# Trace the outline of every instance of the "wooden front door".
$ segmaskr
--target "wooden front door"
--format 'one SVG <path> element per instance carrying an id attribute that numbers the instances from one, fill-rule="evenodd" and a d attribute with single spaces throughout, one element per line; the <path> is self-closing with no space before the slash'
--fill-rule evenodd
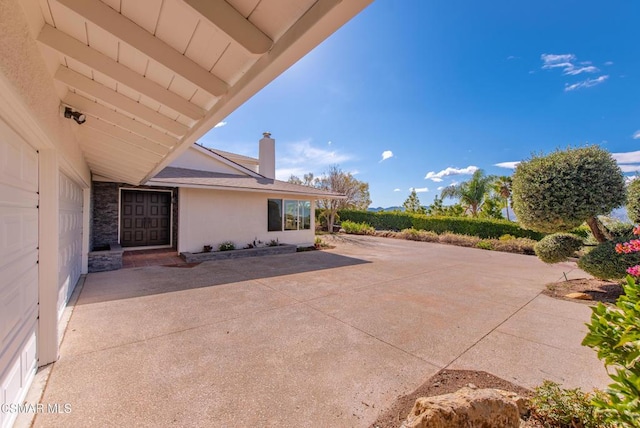
<path id="1" fill-rule="evenodd" d="M 156 191 L 122 190 L 120 244 L 124 247 L 153 246 L 166 245 L 170 244 L 171 192 Z"/>

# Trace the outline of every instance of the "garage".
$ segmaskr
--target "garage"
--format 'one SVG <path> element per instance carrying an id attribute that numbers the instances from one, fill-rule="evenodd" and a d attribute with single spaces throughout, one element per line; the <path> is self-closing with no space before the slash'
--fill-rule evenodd
<path id="1" fill-rule="evenodd" d="M 82 266 L 83 211 L 83 189 L 67 175 L 61 172 L 59 176 L 59 253 L 58 297 L 57 301 L 58 319 L 60 319 L 70 297 L 81 274 Z"/>
<path id="2" fill-rule="evenodd" d="M 0 121 L 0 398 L 3 403 L 15 403 L 23 399 L 32 380 L 37 367 L 36 340 L 38 309 L 38 153 L 8 127 L 4 122 Z M 16 414 L 0 412 L 0 427 L 9 426 Z"/>

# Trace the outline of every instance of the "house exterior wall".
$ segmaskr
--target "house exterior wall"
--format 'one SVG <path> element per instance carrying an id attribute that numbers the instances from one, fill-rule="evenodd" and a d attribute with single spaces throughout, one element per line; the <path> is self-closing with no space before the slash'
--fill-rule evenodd
<path id="1" fill-rule="evenodd" d="M 209 155 L 200 151 L 206 149 L 199 149 L 192 147 L 185 152 L 178 158 L 169 165 L 173 167 L 184 168 L 202 171 L 216 172 L 230 174 L 238 174 L 238 169 L 234 168 L 219 161 L 213 158 Z"/>
<path id="2" fill-rule="evenodd" d="M 178 252 L 201 252 L 204 245 L 213 245 L 214 251 L 221 242 L 232 241 L 237 248 L 241 248 L 257 239 L 266 242 L 276 239 L 281 243 L 292 244 L 302 246 L 313 245 L 315 234 L 315 218 L 311 215 L 311 226 L 310 230 L 267 232 L 268 215 L 267 210 L 267 200 L 272 198 L 279 199 L 310 200 L 289 195 L 216 190 L 193 188 L 180 188 L 179 206 L 180 204 Z M 314 213 L 314 204 L 312 200 L 311 212 Z"/>
<path id="3" fill-rule="evenodd" d="M 168 190 L 172 191 L 172 242 L 173 249 L 177 247 L 178 227 L 178 189 L 169 187 L 145 186 L 133 186 L 125 183 L 103 182 L 94 181 L 92 184 L 92 191 L 91 208 L 92 212 L 91 233 L 91 250 L 107 248 L 110 244 L 119 243 L 120 189 L 124 188 L 128 189 L 155 190 Z"/>

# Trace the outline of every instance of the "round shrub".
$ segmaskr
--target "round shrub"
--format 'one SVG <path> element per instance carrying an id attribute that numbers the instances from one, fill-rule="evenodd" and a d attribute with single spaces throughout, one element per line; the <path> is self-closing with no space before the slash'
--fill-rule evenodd
<path id="1" fill-rule="evenodd" d="M 228 251 L 235 250 L 235 245 L 234 243 L 230 241 L 227 241 L 220 244 L 219 243 L 218 250 L 221 251 Z"/>
<path id="2" fill-rule="evenodd" d="M 627 187 L 627 204 L 626 206 L 628 215 L 631 221 L 635 223 L 640 223 L 640 179 L 634 179 Z"/>
<path id="3" fill-rule="evenodd" d="M 535 244 L 534 249 L 535 253 L 539 259 L 546 263 L 550 264 L 565 261 L 579 249 L 583 246 L 583 240 L 579 237 L 569 233 L 556 233 L 547 236 Z"/>
<path id="4" fill-rule="evenodd" d="M 512 205 L 519 222 L 523 227 L 543 232 L 565 232 L 575 228 L 584 222 L 599 215 L 606 215 L 614 208 L 621 206 L 626 200 L 624 175 L 610 153 L 596 146 L 584 147 L 557 151 L 545 156 L 535 156 L 517 166 L 512 179 Z"/>
<path id="5" fill-rule="evenodd" d="M 610 223 L 605 226 L 609 232 L 612 236 L 614 240 L 623 240 L 634 239 L 633 234 L 634 225 L 630 223 L 627 223 L 619 221 L 615 221 Z"/>
<path id="6" fill-rule="evenodd" d="M 599 244 L 590 251 L 582 256 L 578 261 L 578 267 L 597 278 L 608 280 L 614 280 L 623 278 L 627 275 L 626 268 L 640 264 L 640 253 L 620 254 L 616 253 L 615 249 L 616 241 L 608 241 Z"/>

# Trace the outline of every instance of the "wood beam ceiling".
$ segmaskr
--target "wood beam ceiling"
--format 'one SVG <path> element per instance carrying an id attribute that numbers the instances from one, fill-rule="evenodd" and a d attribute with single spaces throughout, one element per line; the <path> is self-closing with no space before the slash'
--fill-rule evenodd
<path id="1" fill-rule="evenodd" d="M 273 41 L 258 28 L 254 25 L 224 0 L 184 0 L 184 2 L 190 6 L 206 19 L 226 34 L 252 54 L 264 54 L 272 47 Z"/>
<path id="2" fill-rule="evenodd" d="M 181 124 L 135 101 L 130 98 L 115 91 L 79 73 L 62 66 L 60 66 L 56 72 L 54 78 L 70 87 L 77 89 L 103 101 L 119 109 L 121 109 L 141 118 L 177 136 L 182 136 L 190 129 L 186 126 Z"/>
<path id="3" fill-rule="evenodd" d="M 88 21 L 96 25 L 165 67 L 201 88 L 213 96 L 220 96 L 226 93 L 229 86 L 223 81 L 206 70 L 164 42 L 99 0 L 57 0 L 62 4 Z"/>
<path id="4" fill-rule="evenodd" d="M 72 58 L 87 66 L 160 103 L 183 115 L 195 120 L 201 119 L 205 114 L 205 110 L 183 98 L 175 93 L 170 91 L 101 53 L 70 36 L 50 26 L 45 24 L 38 37 L 38 41 L 62 54 Z"/>

